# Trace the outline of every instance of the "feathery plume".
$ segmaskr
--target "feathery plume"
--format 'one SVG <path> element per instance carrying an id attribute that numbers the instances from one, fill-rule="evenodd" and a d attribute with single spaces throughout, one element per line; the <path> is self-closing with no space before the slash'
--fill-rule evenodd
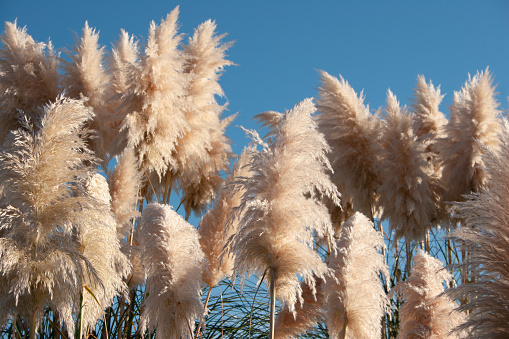
<path id="1" fill-rule="evenodd" d="M 225 52 L 232 45 L 221 41 L 226 34 L 215 35 L 216 24 L 210 20 L 201 24 L 195 31 L 193 36 L 184 48 L 187 60 L 185 70 L 190 76 L 190 83 L 188 94 L 190 102 L 185 114 L 190 127 L 178 141 L 174 155 L 176 160 L 174 180 L 184 196 L 183 205 L 188 216 L 192 211 L 198 215 L 203 212 L 207 204 L 213 200 L 222 183 L 219 173 L 228 169 L 229 160 L 232 155 L 230 141 L 224 134 L 225 129 L 235 116 L 220 120 L 221 113 L 226 109 L 226 105 L 219 105 L 215 96 L 224 96 L 224 92 L 218 82 L 220 76 L 225 66 L 232 65 L 231 61 L 225 59 Z"/>
<path id="2" fill-rule="evenodd" d="M 229 176 L 225 181 L 225 184 L 220 191 L 215 204 L 211 209 L 204 214 L 199 224 L 200 244 L 207 260 L 202 276 L 205 283 L 211 287 L 216 286 L 224 277 L 232 275 L 234 260 L 233 253 L 223 253 L 228 241 L 237 231 L 239 216 L 235 216 L 235 208 L 239 206 L 241 202 L 241 198 L 244 193 L 243 187 L 235 188 L 235 181 L 239 178 L 244 178 L 250 175 L 248 164 L 250 151 L 247 149 L 242 152 Z"/>
<path id="3" fill-rule="evenodd" d="M 385 293 L 380 280 L 381 273 L 388 282 L 389 274 L 388 269 L 380 250 L 385 247 L 382 234 L 374 229 L 373 223 L 365 216 L 357 211 L 342 227 L 340 237 L 337 244 L 337 250 L 330 255 L 329 266 L 334 272 L 334 278 L 326 281 L 324 289 L 326 303 L 327 325 L 331 338 L 343 338 L 347 339 L 360 338 L 381 338 L 381 320 L 384 314 L 389 311 L 389 300 Z"/>
<path id="4" fill-rule="evenodd" d="M 499 105 L 495 98 L 495 88 L 492 84 L 493 80 L 490 72 L 487 70 L 470 77 L 460 92 L 455 92 L 448 123 L 445 127 L 445 137 L 438 139 L 437 148 L 443 163 L 442 180 L 443 186 L 447 188 L 443 198 L 444 201 L 462 201 L 462 195 L 472 192 L 478 192 L 486 183 L 486 176 L 482 168 L 482 152 L 479 144 L 490 147 L 496 153 L 498 149 L 498 135 L 501 129 Z"/>
<path id="5" fill-rule="evenodd" d="M 444 269 L 441 261 L 420 250 L 413 258 L 415 264 L 412 268 L 412 272 L 408 279 L 395 286 L 393 291 L 406 300 L 399 309 L 400 321 L 400 326 L 397 339 L 418 338 L 429 339 L 452 338 L 459 338 L 459 332 L 451 333 L 452 329 L 464 322 L 465 315 L 454 310 L 459 306 L 452 300 L 447 295 L 443 294 L 444 290 L 443 282 L 449 283 L 452 278 L 450 272 Z"/>
<path id="6" fill-rule="evenodd" d="M 424 138 L 432 142 L 437 137 L 441 135 L 442 130 L 446 124 L 447 120 L 444 115 L 439 109 L 439 106 L 444 96 L 441 94 L 440 87 L 435 88 L 431 81 L 427 84 L 424 76 L 420 75 L 417 79 L 416 87 L 414 90 L 414 101 L 412 108 L 414 117 L 413 122 L 413 127 L 415 135 L 419 138 Z"/>
<path id="7" fill-rule="evenodd" d="M 117 160 L 117 163 L 112 172 L 108 174 L 109 183 L 109 187 L 111 194 L 111 208 L 118 221 L 118 228 L 117 232 L 120 239 L 125 239 L 128 234 L 133 229 L 133 219 L 139 215 L 136 209 L 139 201 L 139 191 L 142 180 L 142 175 L 138 169 L 136 156 L 133 149 L 126 149 Z"/>
<path id="8" fill-rule="evenodd" d="M 448 220 L 447 214 L 441 201 L 441 197 L 443 196 L 445 189 L 441 184 L 442 168 L 442 164 L 436 144 L 438 139 L 444 136 L 444 130 L 447 120 L 443 113 L 439 111 L 439 106 L 443 98 L 440 91 L 440 87 L 435 88 L 431 82 L 427 84 L 424 76 L 418 76 L 417 84 L 414 90 L 414 102 L 412 106 L 413 116 L 413 130 L 418 142 L 421 144 L 424 149 L 422 156 L 426 158 L 426 165 L 422 170 L 428 175 L 430 188 L 436 197 L 437 207 L 437 215 L 440 220 Z"/>
<path id="9" fill-rule="evenodd" d="M 59 61 L 58 55 L 54 53 L 51 41 L 47 44 L 35 41 L 27 32 L 26 27 L 18 28 L 16 22 L 5 22 L 5 32 L 0 38 L 3 46 L 0 50 L 0 121 L 0 145 L 2 144 L 10 130 L 15 130 L 20 127 L 19 118 L 19 110 L 32 119 L 41 118 L 37 115 L 42 111 L 37 108 L 54 100 L 60 92 L 58 71 Z"/>
<path id="10" fill-rule="evenodd" d="M 379 163 L 379 172 L 383 182 L 379 187 L 379 198 L 378 203 L 383 210 L 382 219 L 390 219 L 390 230 L 394 230 L 396 239 L 403 237 L 409 242 L 413 240 L 418 241 L 423 240 L 427 231 L 431 226 L 432 220 L 436 219 L 437 214 L 438 198 L 431 189 L 430 178 L 424 170 L 427 164 L 422 145 L 418 143 L 412 129 L 412 119 L 405 108 L 401 109 L 397 100 L 389 89 L 387 97 L 387 102 L 384 112 L 386 117 L 383 121 L 380 142 L 381 149 Z"/>
<path id="11" fill-rule="evenodd" d="M 85 22 L 85 26 L 82 31 L 81 39 L 77 40 L 73 50 L 68 52 L 70 58 L 70 62 L 64 62 L 63 67 L 66 72 L 63 77 L 63 86 L 67 97 L 78 99 L 86 98 L 86 105 L 92 108 L 95 114 L 93 118 L 89 123 L 89 127 L 97 132 L 95 136 L 89 140 L 90 147 L 103 161 L 107 161 L 107 153 L 108 145 L 104 144 L 103 136 L 110 134 L 107 122 L 109 118 L 108 105 L 106 105 L 109 77 L 103 66 L 104 46 L 99 47 L 98 41 L 100 35 Z"/>
<path id="12" fill-rule="evenodd" d="M 277 297 L 293 312 L 297 301 L 302 302 L 299 274 L 315 294 L 315 280 L 325 278 L 329 271 L 318 254 L 313 249 L 313 233 L 320 237 L 332 237 L 332 227 L 327 208 L 321 202 L 321 196 L 330 196 L 338 205 L 340 196 L 326 172 L 330 167 L 326 154 L 328 147 L 323 135 L 318 132 L 316 123 L 310 115 L 316 111 L 311 99 L 306 99 L 287 112 L 273 132 L 268 146 L 261 151 L 252 153 L 249 168 L 253 175 L 238 180 L 245 190 L 239 209 L 242 213 L 239 223 L 239 229 L 232 242 L 231 249 L 235 255 L 235 270 L 241 277 L 242 282 L 249 273 L 262 276 L 268 268 L 275 274 L 275 284 L 270 286 L 276 290 L 272 298 Z"/>
<path id="13" fill-rule="evenodd" d="M 374 217 L 374 209 L 377 197 L 377 189 L 380 184 L 379 174 L 377 173 L 376 158 L 379 152 L 377 143 L 379 130 L 379 119 L 371 115 L 368 108 L 364 104 L 364 98 L 362 92 L 358 96 L 348 82 L 341 77 L 338 79 L 321 70 L 321 84 L 318 89 L 320 96 L 316 100 L 320 130 L 324 135 L 332 150 L 329 156 L 330 161 L 334 170 L 333 181 L 344 194 L 352 199 L 354 210 L 359 211 L 366 215 Z"/>
<path id="14" fill-rule="evenodd" d="M 84 139 L 88 132 L 83 126 L 92 116 L 91 110 L 86 108 L 81 101 L 59 98 L 56 102 L 43 108 L 42 119 L 31 123 L 26 118 L 23 128 L 10 133 L 0 154 L 0 180 L 4 185 L 5 194 L 0 202 L 0 284 L 2 292 L 0 296 L 0 318 L 2 322 L 15 315 L 31 320 L 30 327 L 35 333 L 43 317 L 46 305 L 59 313 L 61 323 L 66 327 L 69 337 L 74 330 L 74 317 L 79 311 L 80 293 L 85 286 L 91 289 L 101 303 L 100 310 L 91 302 L 85 307 L 83 320 L 86 326 L 94 324 L 101 312 L 125 286 L 121 276 L 127 274 L 129 267 L 119 249 L 119 244 L 115 234 L 116 225 L 109 208 L 103 201 L 90 195 L 78 179 L 88 176 L 93 169 L 88 164 L 95 163 L 96 159 L 86 146 Z"/>
<path id="15" fill-rule="evenodd" d="M 320 279 L 316 279 L 316 293 L 305 283 L 301 283 L 303 303 L 301 307 L 297 307 L 296 311 L 292 312 L 286 307 L 279 311 L 276 318 L 275 329 L 275 338 L 282 339 L 287 339 L 296 338 L 301 334 L 312 328 L 316 323 L 325 319 L 325 313 L 323 307 L 324 302 L 323 285 L 323 281 Z"/>
<path id="16" fill-rule="evenodd" d="M 201 271 L 204 260 L 204 256 L 199 243 L 199 237 L 197 230 L 168 206 L 155 203 L 150 203 L 142 213 L 140 233 L 141 261 L 145 268 L 146 284 L 146 290 L 149 294 L 144 301 L 144 308 L 141 315 L 141 333 L 144 333 L 147 328 L 151 329 L 157 327 L 156 338 L 180 338 L 192 335 L 196 318 L 201 318 L 203 311 L 203 305 L 200 299 Z"/>
<path id="17" fill-rule="evenodd" d="M 120 132 L 121 125 L 128 112 L 122 105 L 124 94 L 128 91 L 131 84 L 136 73 L 135 69 L 139 67 L 139 50 L 138 41 L 132 36 L 122 29 L 118 40 L 106 60 L 108 69 L 110 74 L 110 79 L 106 97 L 108 98 L 107 104 L 110 112 L 109 120 L 105 122 L 111 132 L 103 136 L 104 144 L 109 146 L 108 151 L 112 154 L 120 154 L 124 149 L 117 149 L 117 137 Z"/>
<path id="18" fill-rule="evenodd" d="M 183 110 L 187 105 L 185 97 L 189 82 L 189 75 L 184 72 L 184 65 L 185 61 L 182 51 L 178 49 L 182 36 L 177 32 L 178 26 L 177 22 L 179 11 L 177 6 L 158 27 L 153 21 L 150 27 L 148 40 L 143 55 L 141 55 L 139 67 L 133 69 L 133 82 L 125 95 L 123 105 L 128 113 L 120 128 L 126 131 L 118 136 L 124 139 L 117 148 L 120 150 L 130 146 L 135 149 L 138 160 L 139 167 L 145 169 L 148 173 L 155 172 L 161 178 L 166 175 L 170 165 L 175 166 L 173 156 L 177 141 L 189 127 Z"/>
<path id="19" fill-rule="evenodd" d="M 493 338 L 504 338 L 509 336 L 509 325 L 507 321 L 509 317 L 509 273 L 508 268 L 509 256 L 507 250 L 509 246 L 509 213 L 507 207 L 509 203 L 509 193 L 508 189 L 509 177 L 509 127 L 505 121 L 500 139 L 500 150 L 496 152 L 490 148 L 480 146 L 480 151 L 484 153 L 482 157 L 483 171 L 489 178 L 489 187 L 465 197 L 465 201 L 453 204 L 453 215 L 461 220 L 463 227 L 453 234 L 453 240 L 470 254 L 457 268 L 468 271 L 473 278 L 469 283 L 462 284 L 450 291 L 453 297 L 468 301 L 458 309 L 470 312 L 466 322 L 458 328 L 469 331 L 468 338 L 488 337 Z"/>

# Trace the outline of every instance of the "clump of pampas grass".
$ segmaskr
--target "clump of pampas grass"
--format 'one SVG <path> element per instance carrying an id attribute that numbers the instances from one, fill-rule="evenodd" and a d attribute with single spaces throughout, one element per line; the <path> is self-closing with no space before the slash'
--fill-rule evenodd
<path id="1" fill-rule="evenodd" d="M 313 247 L 313 233 L 322 238 L 332 237 L 332 227 L 327 208 L 321 201 L 321 196 L 329 196 L 339 205 L 339 194 L 327 174 L 330 167 L 326 154 L 328 146 L 311 115 L 316 111 L 311 99 L 306 99 L 284 114 L 272 131 L 263 150 L 252 153 L 249 168 L 253 175 L 238 180 L 245 190 L 239 209 L 242 213 L 239 222 L 239 229 L 232 242 L 230 250 L 236 254 L 234 267 L 243 282 L 247 274 L 255 274 L 261 277 L 265 273 L 271 289 L 271 297 L 274 303 L 276 297 L 293 313 L 296 302 L 303 303 L 302 292 L 298 275 L 311 288 L 312 294 L 316 293 L 315 284 L 316 279 L 325 279 L 329 272 L 327 267 Z"/>
<path id="2" fill-rule="evenodd" d="M 142 213 L 140 234 L 141 260 L 145 270 L 146 283 L 145 288 L 149 294 L 144 301 L 144 306 L 141 316 L 141 333 L 157 327 L 156 338 L 166 338 L 175 339 L 188 336 L 192 337 L 196 318 L 201 319 L 203 312 L 203 305 L 200 298 L 201 290 L 201 273 L 204 262 L 204 256 L 199 243 L 199 236 L 197 230 L 168 206 L 157 203 L 150 203 Z"/>
<path id="3" fill-rule="evenodd" d="M 467 301 L 458 309 L 469 312 L 466 322 L 458 327 L 469 332 L 468 338 L 488 337 L 493 338 L 504 338 L 509 336 L 509 326 L 507 320 L 509 316 L 509 273 L 507 269 L 509 261 L 509 256 L 507 250 L 509 246 L 509 215 L 507 207 L 509 203 L 509 193 L 508 189 L 509 177 L 509 127 L 506 120 L 500 138 L 500 147 L 498 153 L 487 147 L 478 146 L 483 153 L 482 160 L 483 172 L 489 179 L 489 188 L 484 188 L 480 192 L 467 195 L 464 202 L 455 203 L 453 207 L 454 216 L 460 219 L 464 227 L 453 233 L 453 240 L 465 251 L 470 254 L 457 268 L 468 272 L 472 278 L 469 282 L 458 286 L 451 291 L 453 297 Z"/>
<path id="4" fill-rule="evenodd" d="M 465 314 L 454 310 L 459 306 L 447 295 L 443 294 L 444 290 L 443 282 L 448 283 L 452 278 L 451 273 L 444 269 L 441 261 L 420 250 L 413 258 L 415 264 L 412 268 L 412 272 L 407 280 L 399 283 L 393 290 L 405 300 L 399 310 L 400 322 L 400 326 L 398 334 L 398 339 L 417 338 L 429 339 L 450 338 L 458 338 L 462 337 L 459 332 L 452 333 L 451 331 L 457 326 L 463 323 L 465 319 Z"/>
<path id="5" fill-rule="evenodd" d="M 345 339 L 362 338 L 381 338 L 381 320 L 385 313 L 389 311 L 389 300 L 379 279 L 382 274 L 387 282 L 390 274 L 381 251 L 385 246 L 382 234 L 374 229 L 373 223 L 363 214 L 356 212 L 348 221 L 343 224 L 337 246 L 337 250 L 333 252 L 329 258 L 329 266 L 334 272 L 334 277 L 327 280 L 324 289 L 325 298 L 326 322 L 331 338 Z"/>
<path id="6" fill-rule="evenodd" d="M 55 100 L 60 92 L 58 66 L 59 68 L 59 56 L 54 51 L 51 42 L 47 44 L 35 41 L 27 32 L 26 27 L 20 28 L 16 22 L 6 22 L 4 34 L 0 38 L 3 46 L 0 50 L 0 118 L 2 122 L 0 126 L 0 145 L 2 144 L 10 130 L 17 130 L 20 126 L 19 120 L 21 111 L 27 116 L 33 119 L 38 119 L 41 112 L 38 108 L 43 105 Z"/>
<path id="7" fill-rule="evenodd" d="M 80 295 L 85 287 L 93 291 L 101 305 L 97 307 L 90 297 L 88 306 L 83 309 L 83 326 L 93 326 L 105 307 L 109 306 L 116 295 L 126 288 L 121 278 L 128 273 L 129 266 L 120 250 L 116 234 L 116 224 L 109 207 L 102 199 L 90 194 L 80 180 L 89 176 L 96 159 L 88 149 L 84 140 L 87 135 L 84 125 L 92 116 L 92 111 L 84 106 L 82 102 L 61 97 L 55 103 L 45 106 L 40 114 L 44 118 L 30 122 L 26 116 L 21 128 L 10 133 L 0 154 L 0 180 L 4 185 L 5 192 L 0 202 L 0 288 L 2 292 L 0 296 L 0 318 L 3 325 L 9 319 L 14 319 L 18 316 L 27 321 L 31 330 L 36 334 L 47 306 L 58 313 L 60 322 L 65 326 L 70 337 L 74 330 L 74 317 L 80 312 Z"/>
<path id="8" fill-rule="evenodd" d="M 498 134 L 501 130 L 501 121 L 499 117 L 499 104 L 495 97 L 495 90 L 491 74 L 487 69 L 468 79 L 461 91 L 454 93 L 453 104 L 450 110 L 450 117 L 448 123 L 445 127 L 445 136 L 437 140 L 437 148 L 443 163 L 442 184 L 446 189 L 443 199 L 448 202 L 462 200 L 462 195 L 478 191 L 487 184 L 486 174 L 483 169 L 481 145 L 489 147 L 496 153 L 499 148 Z"/>
<path id="9" fill-rule="evenodd" d="M 401 109 L 395 96 L 392 92 L 388 91 L 386 107 L 384 109 L 385 114 L 382 126 L 380 141 L 381 151 L 379 155 L 379 171 L 383 182 L 379 188 L 379 198 L 378 203 L 383 211 L 382 219 L 390 219 L 390 229 L 394 230 L 396 239 L 403 237 L 409 242 L 413 240 L 420 241 L 424 239 L 428 229 L 432 226 L 431 222 L 437 218 L 438 197 L 433 190 L 430 177 L 425 171 L 427 161 L 422 144 L 418 142 L 412 128 L 412 117 L 405 108 Z"/>
<path id="10" fill-rule="evenodd" d="M 364 104 L 364 98 L 362 93 L 358 96 L 348 82 L 342 78 L 338 79 L 322 71 L 321 76 L 321 84 L 319 88 L 319 96 L 316 100 L 320 130 L 325 136 L 331 150 L 329 157 L 334 172 L 332 179 L 344 196 L 352 201 L 353 209 L 373 218 L 377 197 L 377 189 L 381 182 L 378 172 L 376 155 L 380 152 L 377 143 L 380 128 L 378 117 L 372 115 Z"/>

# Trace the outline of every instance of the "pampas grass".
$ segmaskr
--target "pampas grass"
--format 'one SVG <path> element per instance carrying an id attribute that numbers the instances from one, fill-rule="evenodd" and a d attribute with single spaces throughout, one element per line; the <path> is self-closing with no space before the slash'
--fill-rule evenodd
<path id="1" fill-rule="evenodd" d="M 467 251 L 470 255 L 457 268 L 470 272 L 471 278 L 469 282 L 458 286 L 451 292 L 452 296 L 467 301 L 458 309 L 469 312 L 466 322 L 458 328 L 469 331 L 468 338 L 488 337 L 493 338 L 503 338 L 509 336 L 509 328 L 507 320 L 509 316 L 509 274 L 508 267 L 509 257 L 507 252 L 509 247 L 509 216 L 507 208 L 509 201 L 508 183 L 509 179 L 509 128 L 506 121 L 500 139 L 500 148 L 498 153 L 486 147 L 479 146 L 483 153 L 482 160 L 483 166 L 482 170 L 489 179 L 489 188 L 484 188 L 480 192 L 467 195 L 464 202 L 455 203 L 453 207 L 454 216 L 460 219 L 464 227 L 453 233 L 453 240 L 461 246 L 462 250 Z"/>
<path id="2" fill-rule="evenodd" d="M 385 293 L 380 278 L 381 274 L 387 282 L 389 275 L 388 269 L 383 256 L 380 252 L 385 246 L 381 232 L 375 231 L 373 224 L 368 218 L 357 211 L 342 227 L 340 237 L 337 244 L 337 250 L 331 254 L 328 265 L 334 272 L 334 279 L 328 279 L 324 287 L 326 316 L 327 325 L 331 338 L 381 338 L 381 320 L 385 313 L 389 311 L 389 300 Z"/>
<path id="3" fill-rule="evenodd" d="M 316 103 L 319 114 L 319 127 L 331 148 L 329 156 L 334 172 L 332 179 L 344 196 L 352 199 L 354 209 L 374 218 L 374 210 L 377 198 L 377 189 L 381 182 L 379 177 L 376 156 L 379 152 L 377 141 L 380 129 L 378 117 L 370 115 L 369 108 L 364 105 L 364 98 L 362 93 L 358 96 L 348 82 L 342 78 L 338 79 L 322 71 L 321 76 L 321 84 L 318 89 L 319 93 Z"/>
<path id="4" fill-rule="evenodd" d="M 427 165 L 427 161 L 422 144 L 418 143 L 412 128 L 412 119 L 405 107 L 401 109 L 397 100 L 391 91 L 388 91 L 380 140 L 381 150 L 379 163 L 380 173 L 383 182 L 379 188 L 379 204 L 383 211 L 382 220 L 390 219 L 390 229 L 394 230 L 396 239 L 404 237 L 408 243 L 413 240 L 420 241 L 424 239 L 427 231 L 432 226 L 431 222 L 437 217 L 438 198 L 432 189 L 430 178 L 424 170 Z"/>
<path id="5" fill-rule="evenodd" d="M 491 73 L 487 69 L 468 79 L 461 91 L 454 93 L 453 104 L 451 108 L 449 121 L 445 128 L 445 137 L 438 139 L 437 146 L 443 164 L 442 183 L 447 189 L 443 197 L 444 201 L 462 201 L 462 195 L 472 192 L 477 192 L 486 185 L 486 176 L 482 168 L 482 152 L 479 145 L 484 145 L 491 148 L 496 154 L 498 150 L 498 134 L 501 128 L 499 105 L 495 97 L 495 89 Z"/>
<path id="6" fill-rule="evenodd" d="M 317 126 L 311 116 L 315 109 L 311 99 L 306 99 L 286 113 L 273 132 L 273 138 L 268 140 L 269 145 L 259 152 L 253 153 L 249 164 L 252 176 L 238 180 L 245 190 L 240 207 L 242 214 L 239 224 L 239 229 L 233 240 L 231 249 L 235 254 L 235 269 L 243 281 L 246 275 L 255 274 L 261 277 L 267 269 L 268 277 L 273 274 L 274 279 L 269 284 L 276 292 L 270 295 L 274 301 L 276 297 L 293 312 L 297 301 L 302 303 L 302 293 L 298 276 L 300 276 L 315 294 L 315 279 L 324 279 L 328 272 L 326 265 L 312 248 L 314 232 L 321 237 L 331 236 L 332 226 L 326 207 L 320 202 L 320 196 L 329 196 L 339 205 L 339 194 L 326 173 L 330 168 L 325 153 L 328 149 L 325 139 L 317 130 Z"/>
<path id="7" fill-rule="evenodd" d="M 278 312 L 275 323 L 275 338 L 282 339 L 298 338 L 303 333 L 313 328 L 317 322 L 325 320 L 324 299 L 323 287 L 324 283 L 322 279 L 316 279 L 315 292 L 306 283 L 301 283 L 303 303 L 296 307 L 296 312 L 291 312 L 287 306 Z"/>
<path id="8" fill-rule="evenodd" d="M 27 32 L 26 27 L 20 28 L 16 22 L 6 22 L 4 34 L 0 38 L 3 46 L 0 50 L 0 118 L 2 122 L 0 126 L 0 146 L 6 137 L 10 130 L 15 130 L 20 127 L 18 110 L 33 119 L 38 119 L 41 112 L 38 107 L 55 100 L 60 92 L 58 71 L 59 63 L 59 56 L 54 51 L 51 42 L 47 44 L 35 41 Z"/>
<path id="9" fill-rule="evenodd" d="M 139 166 L 149 172 L 154 172 L 161 178 L 165 176 L 171 165 L 175 165 L 172 155 L 175 150 L 177 140 L 184 135 L 189 126 L 184 114 L 186 90 L 189 85 L 189 75 L 184 72 L 185 61 L 182 51 L 178 49 L 182 37 L 178 32 L 178 25 L 177 21 L 179 12 L 178 6 L 164 19 L 158 27 L 153 21 L 150 26 L 148 41 L 143 53 L 140 57 L 139 67 L 132 68 L 133 74 L 129 90 L 125 93 L 123 107 L 129 112 L 120 127 L 126 131 L 118 137 L 124 138 L 121 149 L 125 146 L 135 148 Z"/>
<path id="10" fill-rule="evenodd" d="M 115 234 L 116 225 L 107 204 L 89 194 L 78 179 L 87 177 L 91 169 L 87 164 L 94 163 L 95 159 L 86 146 L 84 139 L 88 132 L 82 128 L 92 114 L 81 101 L 59 98 L 57 102 L 44 107 L 41 120 L 32 122 L 25 120 L 22 129 L 11 132 L 0 155 L 0 177 L 6 194 L 2 197 L 0 215 L 0 226 L 2 233 L 0 240 L 0 284 L 2 288 L 0 318 L 3 324 L 10 318 L 19 316 L 30 324 L 31 331 L 36 333 L 43 317 L 45 306 L 57 312 L 69 335 L 74 331 L 74 316 L 79 312 L 81 291 L 86 286 L 96 293 L 101 304 L 99 309 L 92 305 L 84 310 L 84 325 L 94 325 L 104 306 L 109 306 L 114 296 L 123 291 L 122 275 L 127 274 L 129 267 L 119 249 L 119 244 Z"/>
<path id="11" fill-rule="evenodd" d="M 145 287 L 148 294 L 144 301 L 144 308 L 141 315 L 141 333 L 156 328 L 156 338 L 163 338 L 176 339 L 187 336 L 192 337 L 196 317 L 201 319 L 203 312 L 203 305 L 200 299 L 201 272 L 204 261 L 204 256 L 199 243 L 198 231 L 168 206 L 155 203 L 150 203 L 145 209 L 142 215 L 140 232 L 141 260 L 145 270 L 146 283 Z"/>
<path id="12" fill-rule="evenodd" d="M 187 60 L 185 67 L 185 72 L 190 74 L 190 83 L 188 95 L 190 100 L 190 106 L 185 112 L 186 118 L 189 124 L 189 128 L 177 143 L 175 155 L 176 163 L 175 169 L 178 173 L 173 177 L 184 197 L 183 203 L 187 216 L 193 211 L 198 215 L 204 212 L 207 204 L 212 201 L 222 182 L 219 173 L 228 169 L 229 159 L 232 155 L 229 139 L 224 135 L 224 130 L 231 122 L 234 116 L 221 120 L 220 116 L 227 106 L 221 105 L 216 101 L 216 96 L 224 96 L 224 92 L 218 82 L 220 76 L 225 66 L 232 65 L 231 61 L 225 59 L 225 52 L 232 45 L 221 41 L 225 35 L 215 35 L 216 24 L 210 20 L 203 23 L 197 28 L 184 49 Z"/>
<path id="13" fill-rule="evenodd" d="M 432 339 L 447 338 L 458 338 L 462 337 L 459 332 L 451 333 L 454 328 L 464 322 L 466 315 L 455 310 L 459 306 L 447 295 L 443 294 L 444 290 L 443 282 L 449 283 L 453 276 L 448 271 L 444 269 L 441 261 L 420 250 L 413 258 L 415 263 L 412 269 L 412 273 L 406 281 L 401 282 L 395 287 L 394 291 L 405 300 L 399 311 L 400 319 L 400 327 L 397 339 L 414 338 Z"/>

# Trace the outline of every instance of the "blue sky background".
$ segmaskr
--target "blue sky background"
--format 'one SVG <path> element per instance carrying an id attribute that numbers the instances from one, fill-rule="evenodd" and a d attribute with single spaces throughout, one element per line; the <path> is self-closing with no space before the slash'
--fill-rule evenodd
<path id="1" fill-rule="evenodd" d="M 422 74 L 436 85 L 440 85 L 445 96 L 441 109 L 446 114 L 454 92 L 462 87 L 468 76 L 489 66 L 498 85 L 499 99 L 502 109 L 507 110 L 509 93 L 509 1 L 501 0 L 473 1 L 469 0 L 439 1 L 274 1 L 143 1 L 69 1 L 0 0 L 0 18 L 3 22 L 17 19 L 19 26 L 27 26 L 28 32 L 38 41 L 46 41 L 50 38 L 56 48 L 70 47 L 74 42 L 74 32 L 80 34 L 86 20 L 100 32 L 100 43 L 109 49 L 118 36 L 121 28 L 143 40 L 147 37 L 149 25 L 153 19 L 157 23 L 179 4 L 181 32 L 190 35 L 199 24 L 208 19 L 215 19 L 220 33 L 230 33 L 226 39 L 235 41 L 235 45 L 228 51 L 229 59 L 238 65 L 228 67 L 220 81 L 229 102 L 229 114 L 238 113 L 239 117 L 233 124 L 253 128 L 260 126 L 251 117 L 266 110 L 284 111 L 291 108 L 303 98 L 316 96 L 319 83 L 317 70 L 324 70 L 335 76 L 343 75 L 358 92 L 363 90 L 370 108 L 375 109 L 383 105 L 388 87 L 396 94 L 402 104 L 409 104 L 417 75 Z M 233 126 L 226 131 L 234 144 L 234 152 L 239 153 L 248 141 L 243 132 Z"/>

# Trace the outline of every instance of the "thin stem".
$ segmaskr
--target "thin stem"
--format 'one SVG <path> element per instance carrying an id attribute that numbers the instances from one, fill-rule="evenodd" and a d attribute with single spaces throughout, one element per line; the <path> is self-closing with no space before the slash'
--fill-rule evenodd
<path id="1" fill-rule="evenodd" d="M 276 300 L 275 279 L 275 273 L 273 268 L 271 266 L 270 271 L 270 296 L 271 300 L 270 311 L 270 339 L 274 339 L 275 326 L 275 308 Z"/>
<path id="2" fill-rule="evenodd" d="M 207 308 L 209 300 L 211 293 L 212 287 L 209 286 L 209 288 L 204 305 L 204 318 L 207 312 Z M 200 319 L 196 333 L 194 337 L 196 339 L 200 333 L 203 319 Z"/>

